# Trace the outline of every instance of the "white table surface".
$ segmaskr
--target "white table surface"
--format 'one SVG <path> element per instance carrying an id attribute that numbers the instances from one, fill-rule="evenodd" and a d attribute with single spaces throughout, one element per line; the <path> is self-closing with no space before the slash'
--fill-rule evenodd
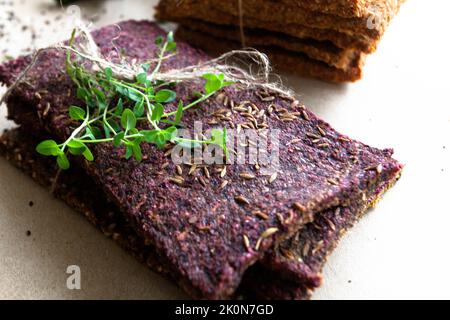
<path id="1" fill-rule="evenodd" d="M 363 81 L 347 85 L 333 85 L 291 76 L 285 81 L 300 95 L 309 107 L 343 133 L 377 147 L 394 147 L 395 157 L 406 165 L 402 178 L 377 206 L 343 240 L 324 269 L 325 284 L 314 295 L 314 299 L 344 299 L 449 298 L 450 276 L 450 210 L 448 206 L 450 195 L 450 63 L 448 14 L 450 10 L 450 2 L 446 0 L 408 0 L 388 30 L 376 53 L 368 58 Z M 0 158 L 0 298 L 55 298 L 59 299 L 88 298 L 169 298 L 186 298 L 184 294 L 172 284 L 147 269 L 92 227 L 85 219 L 51 196 L 29 178 Z M 8 30 L 8 36 L 0 36 L 0 60 L 2 49 L 14 57 L 30 46 L 31 30 L 39 36 L 32 42 L 34 46 L 45 46 L 69 36 L 70 24 L 57 16 L 64 16 L 64 10 L 54 8 L 52 0 L 20 1 L 0 1 L 0 22 Z M 128 18 L 152 19 L 155 1 L 137 0 L 125 1 L 112 0 L 108 1 L 81 1 L 83 14 L 100 26 Z M 68 290 L 66 286 L 66 269 L 68 265 L 78 265 L 81 269 L 81 290 Z M 0 128 L 11 126 L 5 119 L 4 105 L 1 109 Z M 7 13 L 13 9 L 20 22 L 7 20 Z M 24 31 L 20 28 L 23 24 L 33 27 Z M 35 206 L 29 207 L 29 201 L 33 201 Z"/>

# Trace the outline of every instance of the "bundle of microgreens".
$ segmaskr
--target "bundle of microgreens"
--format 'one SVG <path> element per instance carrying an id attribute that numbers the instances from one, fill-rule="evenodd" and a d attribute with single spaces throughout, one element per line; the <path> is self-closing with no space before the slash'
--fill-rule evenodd
<path id="1" fill-rule="evenodd" d="M 68 169 L 70 165 L 67 155 L 69 153 L 76 156 L 82 155 L 87 161 L 93 161 L 94 157 L 88 146 L 89 144 L 113 143 L 115 147 L 125 146 L 125 159 L 133 157 L 138 161 L 142 161 L 141 143 L 148 143 L 155 144 L 158 148 L 163 148 L 169 143 L 175 143 L 180 144 L 184 147 L 192 147 L 211 144 L 217 145 L 227 153 L 226 146 L 226 129 L 212 129 L 210 140 L 197 140 L 185 139 L 177 136 L 177 128 L 182 120 L 183 112 L 206 100 L 225 87 L 233 83 L 225 80 L 224 74 L 205 73 L 201 76 L 205 81 L 204 92 L 197 93 L 197 99 L 193 102 L 186 105 L 179 99 L 176 111 L 168 112 L 166 106 L 177 101 L 176 93 L 168 88 L 174 81 L 161 80 L 157 79 L 163 60 L 175 54 L 176 48 L 172 33 L 168 34 L 166 38 L 160 37 L 156 39 L 159 52 L 156 59 L 148 63 L 141 64 L 133 79 L 118 76 L 112 66 L 103 67 L 96 65 L 86 69 L 82 62 L 87 57 L 73 48 L 75 37 L 75 31 L 67 47 L 66 70 L 77 88 L 77 98 L 84 102 L 85 106 L 70 106 L 68 110 L 71 119 L 79 122 L 79 126 L 74 130 L 66 141 L 59 143 L 53 140 L 47 140 L 40 143 L 36 149 L 39 154 L 56 157 L 57 165 L 62 169 Z"/>

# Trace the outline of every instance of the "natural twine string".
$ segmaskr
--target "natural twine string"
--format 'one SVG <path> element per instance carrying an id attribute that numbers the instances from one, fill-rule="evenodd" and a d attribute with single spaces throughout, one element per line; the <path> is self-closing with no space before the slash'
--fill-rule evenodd
<path id="1" fill-rule="evenodd" d="M 246 48 L 246 42 L 244 28 L 244 14 L 243 9 L 242 0 L 238 0 L 238 6 L 239 22 L 240 34 L 241 44 L 242 48 Z"/>
<path id="2" fill-rule="evenodd" d="M 226 53 L 217 58 L 194 65 L 183 68 L 153 73 L 150 80 L 158 79 L 164 81 L 175 82 L 190 81 L 202 78 L 205 73 L 220 73 L 224 74 L 226 80 L 241 84 L 247 87 L 260 88 L 289 96 L 294 95 L 291 91 L 283 87 L 280 81 L 270 81 L 271 67 L 268 57 L 264 54 L 254 49 L 249 49 L 245 50 L 234 50 Z M 9 87 L 6 92 L 0 100 L 1 105 L 16 87 L 24 80 L 31 69 L 38 62 L 38 58 L 45 52 L 51 50 L 68 50 L 85 59 L 93 63 L 93 72 L 103 70 L 109 67 L 116 78 L 122 79 L 130 81 L 134 81 L 137 74 L 141 72 L 140 65 L 123 62 L 119 64 L 109 61 L 103 57 L 91 34 L 85 26 L 78 26 L 75 30 L 80 34 L 76 46 L 69 46 L 62 44 L 43 49 L 39 49 L 32 55 L 30 64 L 24 70 Z M 156 60 L 151 60 L 148 62 L 156 62 Z"/>

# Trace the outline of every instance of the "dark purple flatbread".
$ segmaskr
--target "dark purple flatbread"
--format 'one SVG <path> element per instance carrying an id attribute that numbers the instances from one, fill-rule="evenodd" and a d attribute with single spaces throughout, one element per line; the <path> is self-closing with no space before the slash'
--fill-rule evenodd
<path id="1" fill-rule="evenodd" d="M 337 133 L 296 101 L 286 97 L 234 85 L 226 89 L 217 97 L 186 113 L 183 120 L 187 128 L 191 128 L 194 120 L 202 119 L 205 129 L 211 128 L 213 121 L 221 126 L 249 125 L 249 119 L 232 107 L 249 100 L 257 109 L 267 111 L 254 116 L 253 127 L 280 129 L 280 154 L 280 169 L 277 179 L 271 184 L 255 169 L 246 165 L 228 165 L 225 178 L 216 172 L 222 167 L 210 168 L 211 178 L 204 176 L 202 170 L 188 176 L 189 167 L 183 168 L 183 185 L 174 184 L 171 180 L 175 173 L 175 167 L 163 152 L 150 145 L 143 146 L 144 162 L 123 159 L 123 149 L 107 144 L 97 145 L 92 148 L 95 159 L 92 163 L 79 160 L 79 164 L 115 204 L 139 236 L 152 245 L 160 260 L 174 279 L 192 296 L 198 298 L 225 298 L 233 295 L 248 267 L 264 257 L 270 248 L 295 234 L 299 229 L 329 208 L 347 205 L 370 191 L 390 183 L 396 179 L 401 169 L 400 165 L 385 152 L 365 146 Z M 9 117 L 32 132 L 45 130 L 58 140 L 66 138 L 73 124 L 66 113 L 69 105 L 80 103 L 73 97 L 74 87 L 64 70 L 64 53 L 54 50 L 44 53 L 30 72 L 27 80 L 15 90 L 7 100 Z M 144 61 L 154 56 L 156 49 L 152 39 L 164 33 L 152 23 L 129 21 L 120 24 L 120 38 L 116 26 L 105 27 L 93 34 L 103 53 L 111 58 L 119 55 L 114 48 L 121 48 L 127 58 Z M 182 43 L 178 43 L 178 54 L 165 62 L 164 68 L 168 69 L 194 64 L 207 58 L 204 54 Z M 0 80 L 9 86 L 29 62 L 29 58 L 24 57 L 0 66 Z M 185 101 L 191 99 L 194 92 L 201 88 L 201 83 L 183 83 L 176 86 L 177 96 Z M 266 230 L 275 227 L 279 231 L 262 241 L 259 250 L 255 250 L 255 245 Z M 251 180 L 243 179 L 240 174 L 250 172 L 257 177 Z M 226 122 L 220 113 L 224 107 L 230 110 Z M 263 211 L 269 218 L 263 219 L 254 214 L 255 210 Z M 245 248 L 243 236 L 248 236 L 252 249 Z M 225 189 L 219 188 L 225 179 L 230 182 Z M 237 201 L 238 197 L 246 197 L 248 204 Z"/>
<path id="2" fill-rule="evenodd" d="M 317 287 L 321 281 L 320 272 L 328 255 L 334 248 L 345 231 L 350 228 L 365 211 L 369 203 L 375 199 L 377 195 L 373 194 L 371 199 L 362 200 L 347 207 L 339 207 L 327 210 L 312 223 L 308 224 L 293 237 L 281 244 L 274 254 L 269 255 L 247 270 L 237 293 L 251 299 L 306 299 L 310 297 L 313 288 Z M 4 133 L 0 138 L 0 154 L 10 162 L 30 176 L 41 185 L 51 190 L 54 196 L 64 201 L 70 206 L 82 214 L 96 227 L 152 270 L 170 279 L 170 274 L 159 258 L 152 246 L 141 238 L 124 218 L 116 206 L 108 200 L 84 171 L 76 166 L 67 171 L 62 171 L 58 174 L 57 167 L 51 158 L 41 156 L 35 152 L 34 147 L 40 140 L 35 136 L 30 135 L 25 128 L 17 128 Z M 267 259 L 275 259 L 272 264 L 266 264 Z M 289 280 L 285 275 L 290 273 L 293 278 Z M 271 265 L 278 267 L 271 270 L 267 267 Z M 96 194 L 95 199 L 90 195 Z M 282 263 L 289 263 L 288 267 Z"/>

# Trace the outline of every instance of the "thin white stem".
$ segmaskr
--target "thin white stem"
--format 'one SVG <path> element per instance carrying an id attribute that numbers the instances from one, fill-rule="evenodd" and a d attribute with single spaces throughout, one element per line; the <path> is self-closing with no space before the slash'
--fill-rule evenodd
<path id="1" fill-rule="evenodd" d="M 63 151 L 69 142 L 75 138 L 87 125 L 89 122 L 89 109 L 87 106 L 86 116 L 84 120 L 80 126 L 74 130 L 69 138 L 62 144 L 61 149 Z"/>

